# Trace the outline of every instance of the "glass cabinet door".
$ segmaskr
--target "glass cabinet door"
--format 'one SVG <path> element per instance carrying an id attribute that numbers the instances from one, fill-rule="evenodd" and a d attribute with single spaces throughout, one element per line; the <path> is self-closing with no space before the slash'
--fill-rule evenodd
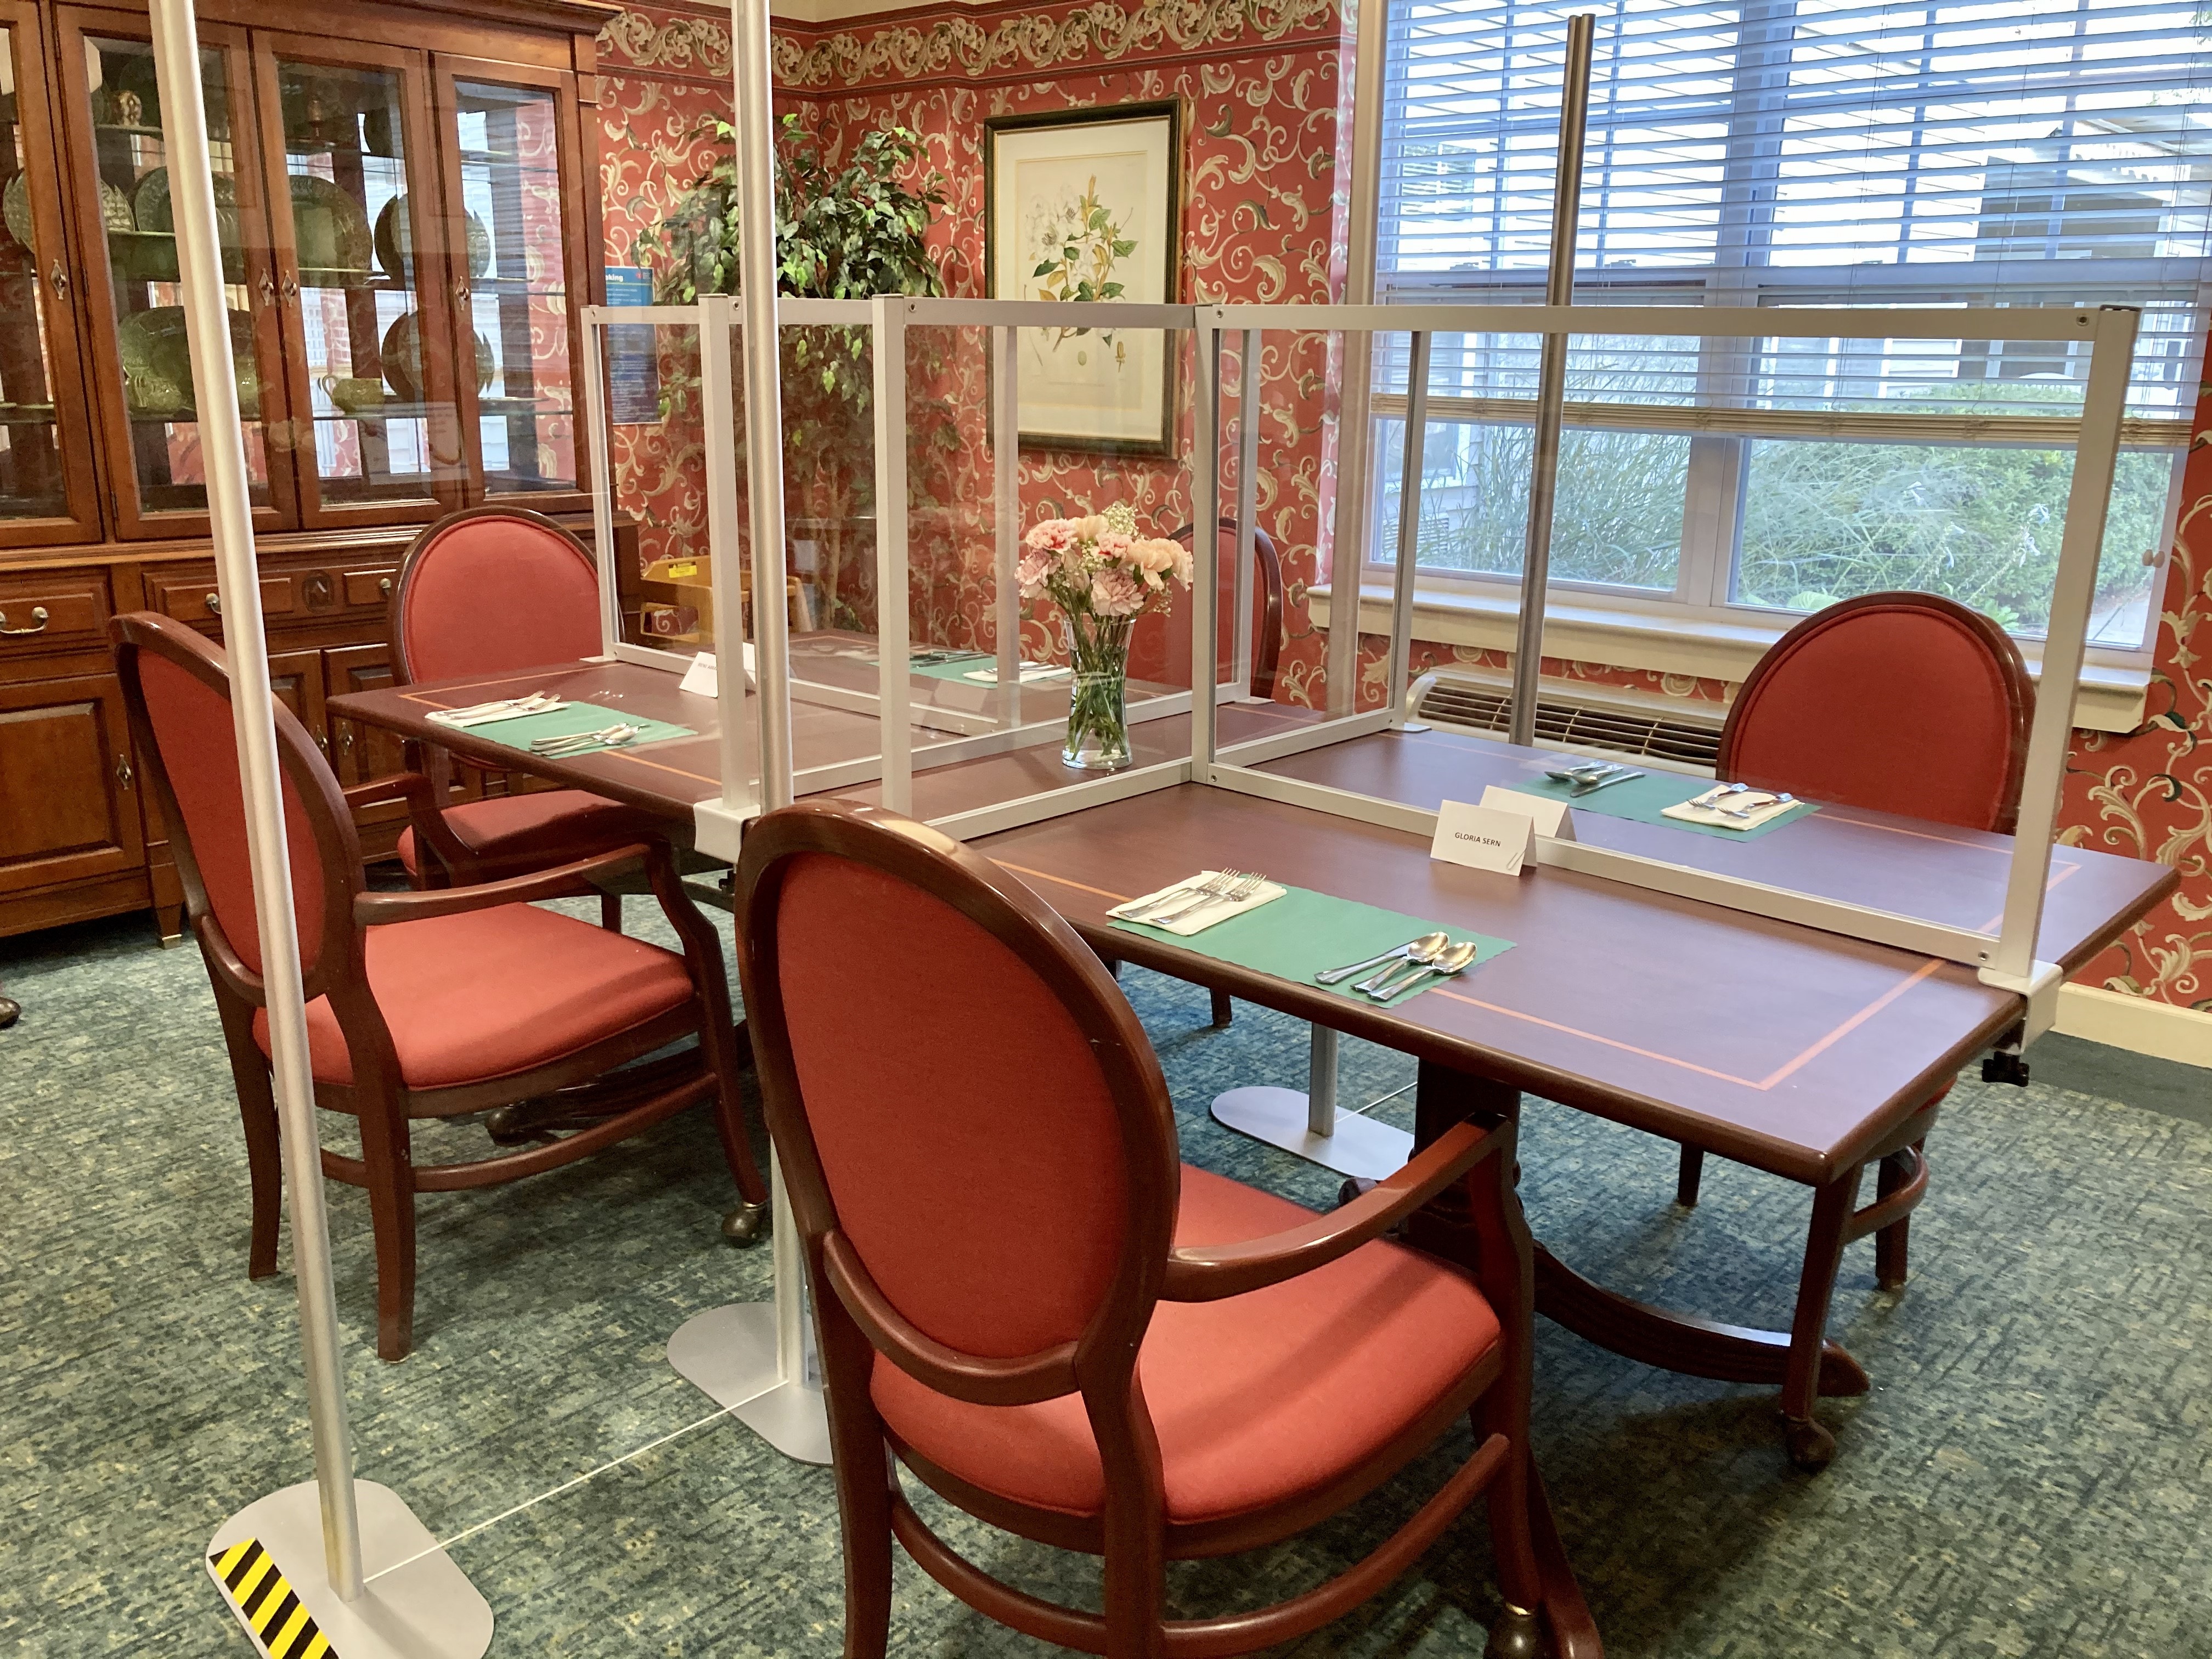
<path id="1" fill-rule="evenodd" d="M 422 73 L 419 54 L 363 44 L 333 48 L 290 37 L 256 36 L 257 65 L 264 113 L 282 132 L 281 146 L 270 143 L 267 175 L 295 406 L 312 412 L 294 431 L 303 524 L 427 519 L 463 498 L 465 474 L 441 295 L 442 268 L 435 255 L 434 179 L 423 129 Z"/>
<path id="2" fill-rule="evenodd" d="M 80 153 L 92 164 L 77 171 L 76 206 L 87 256 L 98 388 L 122 535 L 187 535 L 205 529 L 206 499 L 169 187 L 167 143 L 151 46 L 126 19 L 111 32 L 102 14 L 76 12 L 63 14 L 61 61 Z M 237 404 L 244 418 L 250 483 L 257 525 L 276 526 L 289 517 L 289 482 L 270 455 L 286 436 L 261 186 L 252 165 L 251 103 L 236 36 L 211 27 L 203 29 L 202 74 L 235 363 Z"/>
<path id="3" fill-rule="evenodd" d="M 0 66 L 8 78 L 0 95 L 0 547 L 86 539 L 98 534 L 94 484 L 86 431 L 69 265 L 52 167 L 53 146 L 38 20 L 30 4 L 0 3 Z"/>
<path id="4" fill-rule="evenodd" d="M 445 247 L 455 304 L 457 362 L 476 362 L 476 375 L 458 386 L 465 411 L 475 405 L 465 429 L 472 476 L 483 496 L 527 496 L 542 509 L 580 504 L 572 354 L 571 270 L 581 228 L 566 207 L 582 199 L 579 181 L 562 173 L 575 169 L 574 94 L 566 77 L 554 75 L 534 85 L 514 67 L 441 58 L 438 75 L 439 132 L 447 153 Z"/>

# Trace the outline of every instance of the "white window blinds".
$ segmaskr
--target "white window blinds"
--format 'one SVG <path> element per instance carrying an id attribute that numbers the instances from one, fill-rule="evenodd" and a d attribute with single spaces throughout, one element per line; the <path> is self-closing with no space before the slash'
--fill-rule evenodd
<path id="1" fill-rule="evenodd" d="M 2192 0 L 2014 0 L 1973 5 L 1877 5 L 1833 0 L 1622 0 L 1599 7 L 1577 272 L 1577 299 L 1744 305 L 2127 303 L 2146 309 L 2130 412 L 2156 421 L 2185 420 L 2197 392 L 2195 336 L 2212 240 L 2212 33 Z M 1497 0 L 1400 0 L 1390 15 L 1378 283 L 1386 297 L 1536 298 L 1546 259 L 1565 16 L 1587 7 Z M 1907 397 L 1923 412 L 2073 415 L 2083 368 L 2060 347 L 1960 340 L 1959 343 L 1774 342 L 1720 373 L 1711 353 L 1582 353 L 1583 396 L 1777 409 L 1870 410 Z M 1487 352 L 1495 375 L 1466 368 L 1455 391 L 1522 397 L 1526 351 Z"/>

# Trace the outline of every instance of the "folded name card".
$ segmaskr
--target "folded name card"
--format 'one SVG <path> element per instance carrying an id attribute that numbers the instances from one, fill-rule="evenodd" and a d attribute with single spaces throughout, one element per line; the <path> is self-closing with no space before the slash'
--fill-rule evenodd
<path id="1" fill-rule="evenodd" d="M 1431 854 L 1433 859 L 1507 875 L 1518 875 L 1533 848 L 1536 824 L 1531 815 L 1496 806 L 1446 800 L 1441 804 Z"/>
<path id="2" fill-rule="evenodd" d="M 1569 802 L 1559 799 L 1530 794 L 1497 785 L 1486 785 L 1480 805 L 1516 813 L 1532 818 L 1536 834 L 1554 839 L 1571 841 L 1576 839 Z"/>

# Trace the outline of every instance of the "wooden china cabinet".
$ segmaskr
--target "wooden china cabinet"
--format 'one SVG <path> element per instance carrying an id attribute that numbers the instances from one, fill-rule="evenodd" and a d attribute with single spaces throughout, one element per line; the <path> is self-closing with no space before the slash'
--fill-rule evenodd
<path id="1" fill-rule="evenodd" d="M 504 499 L 585 524 L 573 366 L 581 361 L 577 312 L 601 295 L 593 40 L 618 8 L 586 0 L 422 0 L 403 5 L 200 0 L 202 68 L 275 686 L 350 783 L 393 767 L 385 742 L 325 716 L 325 697 L 387 680 L 386 599 L 400 553 L 421 526 L 461 505 Z M 39 0 L 0 0 L 0 935 L 151 906 L 173 936 L 182 900 L 161 822 L 139 786 L 104 629 L 111 613 L 152 608 L 221 637 L 149 21 L 143 10 Z M 387 851 L 399 828 L 388 816 L 363 826 L 369 852 Z"/>

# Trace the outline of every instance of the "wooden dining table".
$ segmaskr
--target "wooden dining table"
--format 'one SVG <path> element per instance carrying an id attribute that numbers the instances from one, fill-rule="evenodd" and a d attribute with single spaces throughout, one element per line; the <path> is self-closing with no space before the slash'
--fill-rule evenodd
<path id="1" fill-rule="evenodd" d="M 1515 1116 L 1523 1091 L 1803 1184 L 1813 1212 L 1790 1330 L 1753 1329 L 1640 1303 L 1591 1282 L 1552 1250 L 1537 1249 L 1538 1308 L 1585 1338 L 1636 1360 L 1704 1377 L 1780 1387 L 1790 1456 L 1808 1469 L 1826 1465 L 1836 1441 L 1814 1413 L 1815 1397 L 1865 1392 L 1867 1370 L 1825 1333 L 1844 1247 L 1907 1213 L 1926 1187 L 1928 1167 L 1914 1149 L 1932 1121 L 1931 1096 L 2021 1022 L 2023 1004 L 1956 963 L 1550 866 L 1507 877 L 1431 860 L 1426 841 L 1398 830 L 1214 787 L 1185 783 L 986 836 L 970 844 L 1030 884 L 1098 953 L 1220 990 L 1412 1055 L 1417 1061 L 1416 1146 L 1471 1115 Z M 332 700 L 334 714 L 447 749 L 484 768 L 521 771 L 618 798 L 657 814 L 679 843 L 690 836 L 693 804 L 719 788 L 714 701 L 678 692 L 674 675 L 617 661 L 366 692 Z M 1109 908 L 1206 869 L 1231 867 L 1515 944 L 1473 973 L 1389 1007 L 1218 959 L 1182 940 L 1115 925 Z M 1992 931 L 2003 906 L 2009 837 L 1830 805 L 1753 840 L 1720 839 L 1586 811 L 1575 814 L 1579 840 L 1936 921 Z M 1427 809 L 1531 778 L 1561 757 L 1478 737 L 1431 730 L 1376 732 L 1270 762 L 1261 769 Z M 540 689 L 695 727 L 698 737 L 549 761 L 430 720 L 433 710 Z M 2037 956 L 2072 970 L 2094 956 L 2175 886 L 2172 868 L 2083 848 L 2054 847 Z M 1050 745 L 935 766 L 916 748 L 913 811 L 927 819 L 1079 781 Z M 799 765 L 872 741 L 872 716 L 799 701 L 793 707 Z M 1220 710 L 1224 744 L 1317 718 L 1285 705 L 1235 703 Z M 1133 727 L 1138 762 L 1189 753 L 1187 716 Z M 863 781 L 833 793 L 872 802 L 878 787 Z M 1875 1200 L 1859 1203 L 1869 1166 L 1880 1171 Z"/>

